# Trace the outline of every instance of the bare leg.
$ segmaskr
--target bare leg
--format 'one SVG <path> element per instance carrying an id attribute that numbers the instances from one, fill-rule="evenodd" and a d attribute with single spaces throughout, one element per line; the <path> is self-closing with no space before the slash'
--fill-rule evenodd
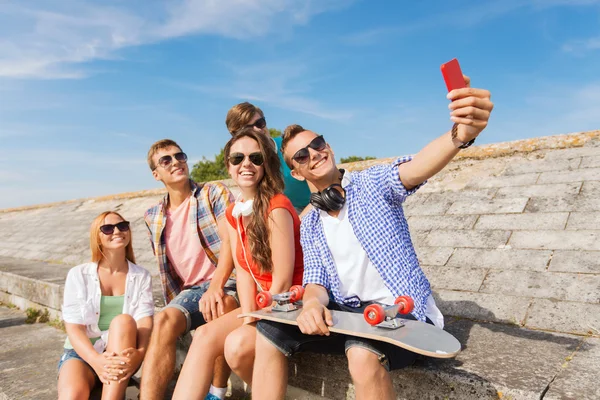
<path id="1" fill-rule="evenodd" d="M 252 384 L 252 375 L 255 357 L 256 331 L 255 324 L 248 324 L 240 327 L 234 331 L 226 338 L 225 345 L 225 357 L 232 370 L 245 382 L 250 385 Z"/>
<path id="2" fill-rule="evenodd" d="M 58 400 L 70 400 L 85 399 L 89 398 L 90 394 L 94 387 L 96 382 L 96 376 L 91 367 L 80 360 L 76 359 L 70 359 L 64 363 L 60 370 L 58 381 Z"/>
<path id="3" fill-rule="evenodd" d="M 347 352 L 350 373 L 355 387 L 356 399 L 361 400 L 392 400 L 396 398 L 390 374 L 381 364 L 376 354 L 366 349 L 359 347 L 351 347 Z"/>
<path id="4" fill-rule="evenodd" d="M 149 345 L 143 365 L 140 393 L 140 399 L 145 400 L 163 400 L 167 386 L 173 375 L 175 366 L 176 348 L 176 344 L 177 338 L 183 334 L 187 328 L 187 324 L 185 316 L 179 309 L 171 308 L 166 308 L 156 315 Z"/>
<path id="5" fill-rule="evenodd" d="M 237 317 L 242 310 L 239 308 L 200 327 L 195 331 L 192 344 L 188 352 L 173 395 L 173 399 L 204 399 L 209 390 L 210 385 L 217 357 L 223 356 L 224 343 L 227 335 L 233 331 L 241 325 L 243 321 Z M 221 387 L 227 387 L 227 380 Z"/>
<path id="6" fill-rule="evenodd" d="M 282 353 L 265 338 L 261 334 L 257 334 L 255 356 L 254 373 L 252 379 L 252 388 L 253 398 L 264 400 L 279 400 L 284 399 L 287 386 L 288 363 L 284 354 Z"/>
<path id="7" fill-rule="evenodd" d="M 214 377 L 212 383 L 214 387 L 221 388 L 226 388 L 231 372 L 231 370 L 224 357 L 221 353 L 217 358 L 214 365 Z M 232 296 L 226 295 L 223 300 L 225 314 L 226 314 L 238 308 L 239 306 L 236 300 Z"/>
<path id="8" fill-rule="evenodd" d="M 122 314 L 115 317 L 111 322 L 109 329 L 109 337 L 106 349 L 107 352 L 114 352 L 118 354 L 122 351 L 131 347 L 135 348 L 137 340 L 137 326 L 135 320 L 129 314 Z M 124 398 L 128 383 L 128 381 L 124 381 L 120 383 L 117 381 L 113 381 L 109 384 L 103 385 L 102 394 L 102 400 L 116 399 L 120 400 Z"/>

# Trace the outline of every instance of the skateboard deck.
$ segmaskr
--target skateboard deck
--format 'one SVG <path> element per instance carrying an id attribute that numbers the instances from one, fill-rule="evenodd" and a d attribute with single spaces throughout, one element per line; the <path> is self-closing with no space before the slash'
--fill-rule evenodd
<path id="1" fill-rule="evenodd" d="M 332 332 L 349 335 L 384 342 L 403 348 L 416 353 L 435 358 L 453 358 L 461 351 L 461 343 L 448 332 L 429 324 L 414 320 L 402 319 L 404 325 L 395 329 L 390 329 L 369 325 L 365 320 L 362 313 L 355 313 L 331 310 L 334 325 L 328 329 Z M 262 310 L 242 314 L 238 317 L 252 317 L 297 326 L 296 320 L 302 309 L 287 312 Z"/>

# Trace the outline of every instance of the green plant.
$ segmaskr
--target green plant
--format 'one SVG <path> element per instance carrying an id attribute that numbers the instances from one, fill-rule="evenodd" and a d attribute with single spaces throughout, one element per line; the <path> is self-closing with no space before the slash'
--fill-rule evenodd
<path id="1" fill-rule="evenodd" d="M 48 325 L 55 328 L 60 330 L 64 332 L 66 332 L 65 328 L 64 323 L 61 318 L 57 317 L 54 318 L 48 321 Z"/>
<path id="2" fill-rule="evenodd" d="M 14 309 L 18 307 L 14 304 L 10 302 L 6 302 L 0 301 L 0 306 L 2 306 L 6 307 L 10 309 Z"/>
<path id="3" fill-rule="evenodd" d="M 43 312 L 42 311 L 37 319 L 38 324 L 39 323 L 45 323 L 49 322 L 50 318 L 50 316 L 49 312 L 47 308 L 45 308 Z"/>
<path id="4" fill-rule="evenodd" d="M 25 310 L 26 316 L 26 318 L 25 323 L 30 324 L 36 323 L 37 319 L 41 313 L 41 310 L 29 307 Z"/>
<path id="5" fill-rule="evenodd" d="M 351 156 L 347 157 L 343 157 L 340 159 L 340 163 L 349 163 L 361 161 L 370 160 L 376 159 L 376 157 L 370 156 L 363 157 L 359 156 Z"/>

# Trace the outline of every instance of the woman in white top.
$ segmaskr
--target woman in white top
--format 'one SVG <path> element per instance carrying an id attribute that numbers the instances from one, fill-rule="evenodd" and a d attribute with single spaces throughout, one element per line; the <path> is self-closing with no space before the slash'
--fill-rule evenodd
<path id="1" fill-rule="evenodd" d="M 59 399 L 76 399 L 89 398 L 91 392 L 98 383 L 102 383 L 102 399 L 123 399 L 129 379 L 140 366 L 145 354 L 151 332 L 154 309 L 150 272 L 135 264 L 129 222 L 116 212 L 109 211 L 101 214 L 93 221 L 90 232 L 91 262 L 74 267 L 69 271 L 65 285 L 62 312 L 67 334 L 63 355 L 59 363 L 58 391 Z"/>

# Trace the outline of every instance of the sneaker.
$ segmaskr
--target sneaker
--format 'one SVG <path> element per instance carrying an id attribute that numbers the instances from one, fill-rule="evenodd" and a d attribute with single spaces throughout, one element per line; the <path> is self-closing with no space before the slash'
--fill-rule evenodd
<path id="1" fill-rule="evenodd" d="M 205 398 L 205 400 L 221 400 L 220 398 L 210 393 L 208 393 Z"/>

